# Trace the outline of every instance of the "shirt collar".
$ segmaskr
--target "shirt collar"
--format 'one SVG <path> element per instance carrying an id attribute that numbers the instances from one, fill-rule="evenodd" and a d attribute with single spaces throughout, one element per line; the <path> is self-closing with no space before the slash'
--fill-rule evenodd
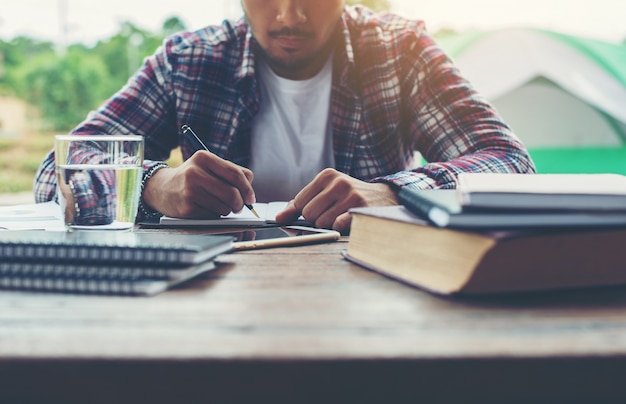
<path id="1" fill-rule="evenodd" d="M 349 20 L 355 20 L 354 16 L 350 14 L 355 10 L 352 8 L 346 8 L 342 16 L 340 23 L 342 33 L 339 37 L 343 38 L 343 43 L 338 43 L 335 49 L 335 68 L 339 67 L 338 71 L 340 82 L 346 85 L 348 84 L 350 73 L 354 68 L 355 63 L 354 58 L 354 51 L 349 26 Z"/>
<path id="2" fill-rule="evenodd" d="M 240 65 L 235 73 L 235 78 L 238 82 L 248 77 L 255 77 L 255 64 L 253 48 L 253 43 L 254 39 L 252 35 L 252 32 L 248 24 L 244 19 L 244 23 L 246 26 L 246 33 L 245 37 L 243 50 L 242 61 Z"/>

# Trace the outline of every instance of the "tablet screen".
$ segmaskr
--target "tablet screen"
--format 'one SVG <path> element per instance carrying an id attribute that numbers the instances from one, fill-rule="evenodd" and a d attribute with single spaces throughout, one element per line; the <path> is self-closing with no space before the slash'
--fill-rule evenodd
<path id="1" fill-rule="evenodd" d="M 248 229 L 232 232 L 224 233 L 231 235 L 235 238 L 233 245 L 234 249 L 238 250 L 297 245 L 334 241 L 339 239 L 340 235 L 337 231 L 330 230 L 311 228 L 300 226 L 286 226 L 282 227 L 277 227 Z"/>

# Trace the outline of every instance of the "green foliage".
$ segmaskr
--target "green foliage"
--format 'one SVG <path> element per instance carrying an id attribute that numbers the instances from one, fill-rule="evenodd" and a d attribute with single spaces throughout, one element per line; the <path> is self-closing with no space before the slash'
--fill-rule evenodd
<path id="1" fill-rule="evenodd" d="M 0 92 L 19 96 L 41 110 L 47 129 L 66 132 L 83 120 L 90 111 L 96 108 L 107 98 L 122 87 L 128 79 L 139 67 L 146 56 L 153 53 L 162 42 L 165 34 L 155 34 L 141 29 L 130 23 L 126 22 L 121 24 L 118 34 L 91 47 L 81 44 L 74 44 L 61 52 L 57 52 L 52 43 L 38 41 L 25 37 L 18 37 L 9 42 L 0 41 Z M 164 22 L 164 31 L 185 29 L 184 25 L 178 18 L 172 17 Z"/>
<path id="2" fill-rule="evenodd" d="M 24 160 L 19 161 L 18 166 L 21 172 L 26 173 L 30 173 L 33 177 L 41 164 L 42 160 L 39 156 L 34 157 L 30 156 L 32 157 L 28 157 Z"/>
<path id="3" fill-rule="evenodd" d="M 20 86 L 18 71 L 26 65 L 31 59 L 41 57 L 44 55 L 50 56 L 55 54 L 54 45 L 50 42 L 40 41 L 23 36 L 19 36 L 8 42 L 0 39 L 0 93 L 10 94 L 13 95 L 17 93 Z"/>
<path id="4" fill-rule="evenodd" d="M 1 170 L 0 173 L 0 193 L 7 193 L 22 192 L 30 190 L 32 188 L 33 180 L 33 175 L 29 173 L 16 171 L 17 172 Z"/>
<path id="5" fill-rule="evenodd" d="M 141 29 L 129 22 L 125 22 L 121 24 L 121 28 L 119 33 L 107 40 L 98 42 L 91 52 L 98 56 L 104 63 L 111 79 L 111 88 L 109 88 L 109 94 L 113 93 L 123 86 L 131 75 L 139 68 L 144 58 L 153 53 L 161 44 L 164 36 L 161 34 L 157 35 Z"/>
<path id="6" fill-rule="evenodd" d="M 347 5 L 355 5 L 360 4 L 378 12 L 387 11 L 391 10 L 391 4 L 389 0 L 347 0 Z"/>
<path id="7" fill-rule="evenodd" d="M 27 101 L 41 112 L 44 123 L 43 127 L 37 127 L 37 131 L 46 134 L 41 136 L 34 133 L 26 133 L 18 139 L 0 139 L 0 193 L 26 191 L 31 189 L 35 172 L 46 154 L 51 150 L 54 133 L 69 131 L 85 118 L 89 112 L 98 106 L 126 83 L 128 79 L 139 67 L 146 56 L 153 53 L 161 44 L 165 36 L 186 28 L 183 22 L 174 16 L 164 22 L 162 33 L 153 33 L 143 30 L 128 22 L 120 24 L 119 33 L 92 46 L 79 43 L 73 44 L 64 49 L 57 49 L 53 43 L 18 36 L 10 41 L 0 40 L 0 93 L 18 97 Z"/>
<path id="8" fill-rule="evenodd" d="M 31 134 L 27 134 L 17 139 L 0 139 L 0 143 L 5 147 L 0 147 L 0 193 L 25 192 L 31 190 L 35 174 L 44 157 L 52 149 L 54 138 L 52 133 L 48 133 L 39 135 Z"/>
<path id="9" fill-rule="evenodd" d="M 20 92 L 29 103 L 38 106 L 51 130 L 67 131 L 84 119 L 88 111 L 97 107 L 108 94 L 110 86 L 110 77 L 101 59 L 84 51 L 80 48 L 70 48 L 65 55 L 44 56 L 32 61 L 22 72 L 23 76 Z"/>
<path id="10" fill-rule="evenodd" d="M 4 61 L 7 67 L 14 67 L 26 62 L 31 58 L 46 54 L 50 55 L 55 53 L 54 45 L 52 42 L 42 41 L 23 36 L 18 36 L 8 42 L 0 40 L 0 52 L 2 52 Z"/>
<path id="11" fill-rule="evenodd" d="M 174 16 L 167 19 L 163 24 L 162 31 L 165 36 L 169 36 L 177 32 L 187 30 L 185 23 L 179 18 Z"/>

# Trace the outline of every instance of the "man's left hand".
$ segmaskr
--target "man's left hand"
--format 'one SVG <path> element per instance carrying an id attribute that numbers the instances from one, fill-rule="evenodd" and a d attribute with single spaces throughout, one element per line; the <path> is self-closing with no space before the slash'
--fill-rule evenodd
<path id="1" fill-rule="evenodd" d="M 276 216 L 277 223 L 284 224 L 295 221 L 300 216 L 314 223 L 316 227 L 333 229 L 345 234 L 349 232 L 351 221 L 351 216 L 347 210 L 357 207 L 398 205 L 397 196 L 391 185 L 383 183 L 370 183 L 359 180 L 332 169 L 325 169 L 320 173 L 290 201 L 286 209 Z"/>

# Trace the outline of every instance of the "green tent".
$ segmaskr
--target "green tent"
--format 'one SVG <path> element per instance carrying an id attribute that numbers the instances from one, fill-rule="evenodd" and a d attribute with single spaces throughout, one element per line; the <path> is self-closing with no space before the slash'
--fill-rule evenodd
<path id="1" fill-rule="evenodd" d="M 489 32 L 453 33 L 436 37 L 437 41 L 452 58 L 461 71 L 496 108 L 530 150 L 540 172 L 614 172 L 626 174 L 626 46 L 542 30 L 514 28 Z"/>

